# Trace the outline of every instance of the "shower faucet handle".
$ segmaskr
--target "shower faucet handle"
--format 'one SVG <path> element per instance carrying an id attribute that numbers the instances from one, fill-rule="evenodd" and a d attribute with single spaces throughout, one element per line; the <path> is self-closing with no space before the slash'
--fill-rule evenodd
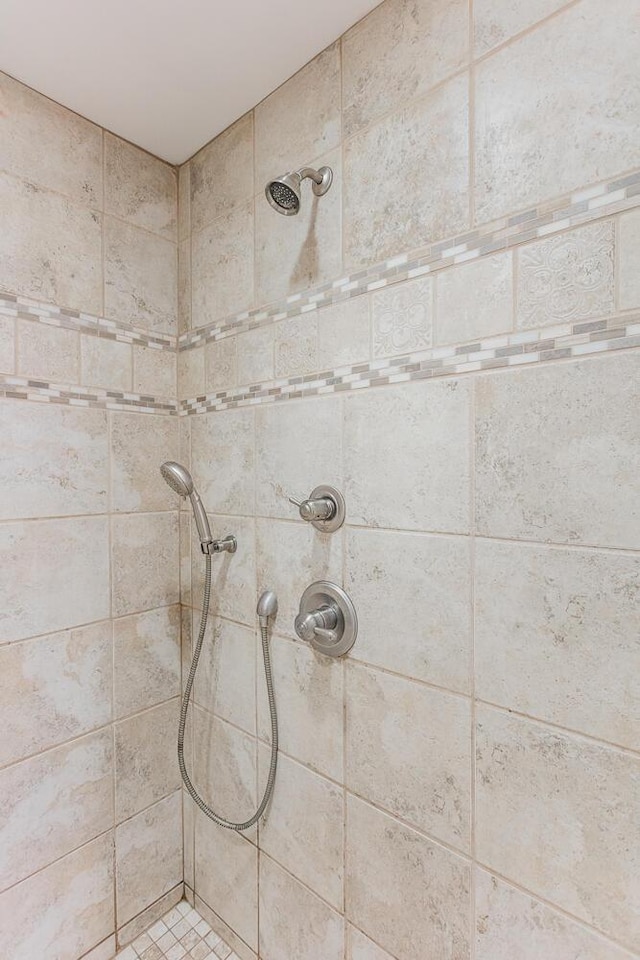
<path id="1" fill-rule="evenodd" d="M 316 520 L 328 520 L 332 518 L 336 511 L 336 505 L 334 500 L 329 497 L 309 498 L 301 501 L 291 497 L 290 496 L 289 501 L 299 508 L 300 517 L 304 520 L 310 522 Z"/>
<path id="2" fill-rule="evenodd" d="M 320 485 L 313 490 L 307 499 L 299 500 L 290 496 L 288 501 L 298 507 L 301 518 L 323 532 L 332 532 L 338 529 L 344 523 L 345 515 L 345 502 L 341 494 L 333 487 L 326 485 Z"/>

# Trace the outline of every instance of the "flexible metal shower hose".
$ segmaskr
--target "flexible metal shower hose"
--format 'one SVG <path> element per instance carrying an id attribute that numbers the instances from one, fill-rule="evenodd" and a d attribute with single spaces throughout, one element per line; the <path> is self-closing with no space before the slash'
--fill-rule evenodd
<path id="1" fill-rule="evenodd" d="M 217 814 L 198 794 L 189 777 L 184 760 L 184 739 L 186 722 L 190 697 L 197 670 L 208 619 L 211 589 L 211 557 L 208 553 L 205 557 L 205 582 L 199 632 L 189 674 L 182 699 L 178 736 L 178 760 L 183 781 L 190 795 L 201 811 L 216 824 L 235 831 L 243 831 L 254 825 L 263 814 L 272 796 L 276 775 L 278 744 L 278 733 L 276 708 L 268 640 L 268 628 L 265 622 L 260 624 L 265 675 L 271 723 L 271 759 L 267 782 L 262 800 L 253 816 L 243 822 L 232 822 Z"/>

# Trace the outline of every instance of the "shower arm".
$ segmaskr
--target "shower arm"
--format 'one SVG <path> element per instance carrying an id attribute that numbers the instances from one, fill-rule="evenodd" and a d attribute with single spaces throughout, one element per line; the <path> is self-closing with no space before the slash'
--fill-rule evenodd
<path id="1" fill-rule="evenodd" d="M 303 167 L 296 171 L 301 180 L 309 178 L 313 180 L 315 184 L 320 185 L 323 181 L 323 175 L 313 168 L 309 167 Z"/>

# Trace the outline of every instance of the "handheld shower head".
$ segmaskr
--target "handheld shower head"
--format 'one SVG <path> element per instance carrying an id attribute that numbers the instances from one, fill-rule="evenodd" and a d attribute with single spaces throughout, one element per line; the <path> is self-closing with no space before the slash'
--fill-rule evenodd
<path id="1" fill-rule="evenodd" d="M 199 537 L 204 551 L 204 546 L 212 543 L 212 537 L 206 512 L 199 496 L 196 490 L 190 473 L 184 466 L 174 461 L 167 461 L 161 465 L 160 471 L 163 478 L 174 492 L 184 498 L 189 496 Z"/>
<path id="2" fill-rule="evenodd" d="M 264 190 L 270 206 L 278 212 L 287 216 L 295 215 L 299 212 L 301 200 L 301 183 L 303 179 L 309 178 L 313 180 L 313 191 L 316 196 L 323 196 L 330 188 L 333 178 L 333 173 L 330 167 L 324 166 L 316 170 L 309 167 L 304 167 L 297 171 L 286 173 L 269 182 Z"/>

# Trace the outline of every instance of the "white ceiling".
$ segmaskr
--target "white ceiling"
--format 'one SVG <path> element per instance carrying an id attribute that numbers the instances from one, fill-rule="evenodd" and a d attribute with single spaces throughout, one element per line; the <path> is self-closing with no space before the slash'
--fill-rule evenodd
<path id="1" fill-rule="evenodd" d="M 272 91 L 379 2 L 374 0 L 184 0 L 176 4 L 167 0 L 0 0 L 0 69 L 73 110 L 174 164 L 186 160 L 200 147 Z"/>

